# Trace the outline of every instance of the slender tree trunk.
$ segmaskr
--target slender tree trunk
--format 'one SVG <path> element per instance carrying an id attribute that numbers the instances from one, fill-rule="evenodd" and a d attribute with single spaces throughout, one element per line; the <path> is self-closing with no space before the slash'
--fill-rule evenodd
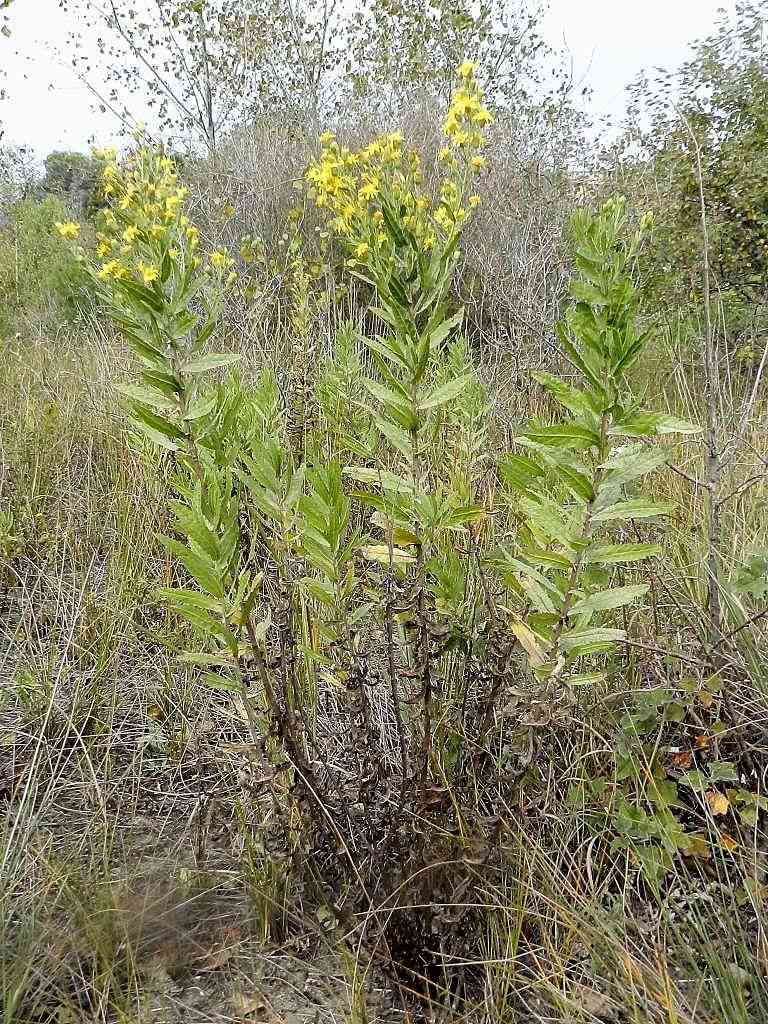
<path id="1" fill-rule="evenodd" d="M 706 482 L 705 489 L 707 509 L 707 574 L 708 610 L 710 622 L 710 642 L 713 648 L 722 638 L 722 610 L 720 594 L 720 565 L 719 552 L 721 536 L 720 509 L 721 468 L 720 436 L 720 388 L 718 362 L 715 346 L 711 306 L 709 245 L 706 207 L 700 145 L 687 119 L 685 122 L 693 144 L 696 162 L 702 234 L 702 284 L 704 311 L 703 359 L 706 421 Z"/>

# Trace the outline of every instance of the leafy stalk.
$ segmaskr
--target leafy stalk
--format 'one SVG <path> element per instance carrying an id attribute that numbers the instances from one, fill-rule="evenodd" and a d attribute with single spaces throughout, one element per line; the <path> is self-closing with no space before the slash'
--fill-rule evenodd
<path id="1" fill-rule="evenodd" d="M 577 275 L 571 285 L 572 304 L 557 331 L 563 351 L 581 378 L 581 387 L 545 372 L 534 375 L 568 417 L 552 424 L 534 423 L 517 439 L 525 454 L 507 456 L 500 468 L 507 485 L 516 495 L 521 524 L 519 549 L 501 559 L 505 577 L 528 611 L 524 619 L 515 613 L 512 628 L 524 647 L 533 671 L 542 678 L 582 683 L 595 677 L 574 671 L 580 658 L 609 651 L 626 633 L 605 624 L 606 614 L 637 600 L 649 589 L 644 583 L 611 588 L 614 567 L 633 565 L 661 552 L 657 544 L 621 542 L 621 530 L 638 521 L 654 522 L 671 511 L 671 506 L 634 494 L 633 483 L 664 463 L 664 453 L 640 443 L 625 444 L 624 440 L 699 429 L 670 416 L 642 409 L 633 396 L 629 373 L 649 340 L 638 324 L 639 296 L 632 269 L 647 224 L 630 234 L 623 200 L 611 200 L 595 213 L 581 211 L 573 218 L 572 231 Z"/>

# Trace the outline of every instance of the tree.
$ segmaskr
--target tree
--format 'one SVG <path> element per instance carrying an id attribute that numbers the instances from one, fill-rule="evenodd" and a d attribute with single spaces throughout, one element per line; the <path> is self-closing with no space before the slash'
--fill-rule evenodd
<path id="1" fill-rule="evenodd" d="M 335 0 L 61 0 L 77 20 L 78 30 L 70 37 L 71 62 L 102 105 L 130 125 L 147 117 L 160 135 L 200 144 L 214 153 L 222 137 L 265 115 L 316 133 L 321 123 L 337 119 L 354 104 L 372 113 L 384 103 L 389 113 L 410 103 L 416 93 L 446 101 L 455 68 L 468 56 L 482 64 L 486 93 L 494 104 L 526 110 L 535 91 L 552 96 L 562 85 L 562 75 L 553 86 L 543 82 L 546 48 L 536 30 L 541 12 L 538 0 L 483 0 L 479 5 L 463 0 L 374 0 L 347 5 Z M 99 61 L 93 59 L 93 38 L 98 42 Z"/>
<path id="2" fill-rule="evenodd" d="M 654 173 L 654 182 L 665 208 L 659 222 L 658 246 L 664 251 L 665 263 L 674 265 L 687 279 L 696 273 L 701 251 L 699 189 L 696 152 L 700 153 L 702 180 L 709 224 L 709 256 L 719 286 L 751 301 L 764 301 L 768 279 L 768 47 L 765 40 L 768 0 L 739 0 L 732 20 L 723 15 L 712 35 L 693 44 L 691 57 L 675 74 L 659 73 L 654 81 L 641 79 L 632 86 L 630 120 L 647 123 L 646 131 L 629 135 L 627 142 Z"/>
<path id="3" fill-rule="evenodd" d="M 96 158 L 72 151 L 54 151 L 45 158 L 45 174 L 42 184 L 42 190 L 63 200 L 73 212 L 82 215 L 93 212 L 96 202 L 100 172 L 102 165 Z"/>
<path id="4" fill-rule="evenodd" d="M 508 107 L 530 100 L 532 92 L 540 85 L 544 62 L 539 63 L 539 58 L 550 55 L 537 31 L 542 12 L 540 2 L 485 0 L 478 4 L 460 0 L 372 0 L 366 16 L 358 18 L 354 46 L 345 64 L 345 71 L 357 95 L 387 100 L 396 105 L 407 102 L 414 92 L 423 92 L 447 99 L 456 67 L 468 56 L 480 65 L 485 93 L 491 102 Z"/>
<path id="5" fill-rule="evenodd" d="M 207 150 L 215 153 L 220 137 L 265 109 L 280 110 L 283 118 L 303 108 L 316 113 L 321 84 L 338 63 L 338 52 L 342 44 L 342 23 L 336 16 L 337 0 L 311 0 L 300 8 L 293 0 L 105 0 L 101 4 L 85 0 L 63 0 L 64 7 L 77 18 L 78 29 L 70 38 L 72 66 L 93 92 L 104 110 L 110 109 L 127 125 L 133 126 L 148 113 L 158 133 L 183 141 L 202 142 Z M 96 68 L 91 43 L 96 36 L 100 59 Z"/>

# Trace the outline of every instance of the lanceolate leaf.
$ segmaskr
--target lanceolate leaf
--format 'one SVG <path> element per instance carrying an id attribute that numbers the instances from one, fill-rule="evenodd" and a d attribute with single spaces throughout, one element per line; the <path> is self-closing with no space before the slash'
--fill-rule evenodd
<path id="1" fill-rule="evenodd" d="M 525 492 L 540 478 L 544 475 L 544 471 L 536 462 L 524 456 L 512 455 L 505 455 L 499 464 L 499 470 L 504 481 L 515 490 Z"/>
<path id="2" fill-rule="evenodd" d="M 609 431 L 610 436 L 624 436 L 641 437 L 676 433 L 689 434 L 701 433 L 701 428 L 699 426 L 664 413 L 640 412 L 622 422 L 614 422 Z"/>
<path id="3" fill-rule="evenodd" d="M 620 629 L 600 628 L 588 628 L 579 630 L 574 630 L 564 633 L 560 638 L 560 645 L 565 651 L 577 656 L 604 650 L 609 650 L 615 642 L 626 639 L 626 632 Z"/>
<path id="4" fill-rule="evenodd" d="M 595 546 L 587 550 L 585 560 L 590 563 L 601 564 L 625 564 L 638 561 L 661 554 L 662 549 L 659 545 L 651 544 L 608 544 Z"/>
<path id="5" fill-rule="evenodd" d="M 584 413 L 589 407 L 586 394 L 569 385 L 554 375 L 543 371 L 535 371 L 531 376 L 539 383 L 564 407 L 576 415 Z"/>
<path id="6" fill-rule="evenodd" d="M 609 472 L 608 478 L 611 482 L 627 484 L 657 469 L 666 463 L 667 457 L 665 452 L 657 448 L 645 448 L 640 445 L 632 445 L 615 451 L 603 465 L 603 469 Z"/>
<path id="7" fill-rule="evenodd" d="M 171 442 L 186 441 L 187 435 L 174 423 L 144 406 L 139 403 L 135 403 L 132 408 L 133 415 L 140 425 L 148 427 L 157 434 L 161 435 Z"/>
<path id="8" fill-rule="evenodd" d="M 439 406 L 455 398 L 462 392 L 473 377 L 473 374 L 465 374 L 443 385 L 432 392 L 429 396 L 419 403 L 419 407 L 422 412 Z"/>
<path id="9" fill-rule="evenodd" d="M 216 566 L 201 554 L 197 554 L 178 541 L 161 535 L 160 540 L 171 553 L 175 554 L 190 574 L 209 595 L 224 600 L 224 589 L 222 581 Z"/>
<path id="10" fill-rule="evenodd" d="M 386 544 L 380 544 L 376 545 L 369 545 L 360 549 L 362 555 L 368 560 L 378 562 L 384 565 L 389 565 L 391 563 L 395 565 L 405 565 L 410 564 L 416 561 L 416 556 L 411 553 L 395 547 L 392 547 L 390 555 L 390 546 Z"/>
<path id="11" fill-rule="evenodd" d="M 564 423 L 548 426 L 529 428 L 522 436 L 523 438 L 539 444 L 576 450 L 599 446 L 600 438 L 595 432 L 588 428 L 575 423 Z"/>
<path id="12" fill-rule="evenodd" d="M 440 324 L 429 332 L 428 338 L 429 348 L 432 352 L 436 351 L 453 331 L 461 325 L 464 315 L 463 307 L 453 316 L 445 320 Z"/>
<path id="13" fill-rule="evenodd" d="M 674 503 L 653 502 L 644 498 L 638 498 L 615 503 L 602 510 L 595 512 L 593 516 L 593 522 L 601 522 L 614 520 L 625 521 L 648 518 L 670 514 L 674 509 Z"/>
<path id="14" fill-rule="evenodd" d="M 410 459 L 412 452 L 412 444 L 410 436 L 405 430 L 381 416 L 376 415 L 372 418 L 378 428 L 384 436 L 396 449 Z"/>
<path id="15" fill-rule="evenodd" d="M 240 360 L 241 356 L 235 353 L 227 354 L 210 354 L 197 357 L 184 363 L 181 368 L 184 373 L 191 374 L 197 374 L 218 368 L 231 365 Z"/>
<path id="16" fill-rule="evenodd" d="M 620 608 L 645 595 L 649 589 L 649 585 L 639 583 L 639 585 L 620 587 L 594 593 L 576 602 L 571 608 L 569 614 L 575 616 L 589 612 L 602 611 Z"/>
<path id="17" fill-rule="evenodd" d="M 170 397 L 158 388 L 133 384 L 116 385 L 116 390 L 121 394 L 156 411 L 172 411 L 178 409 L 178 401 Z"/>
<path id="18" fill-rule="evenodd" d="M 375 485 L 379 485 L 386 491 L 401 493 L 413 493 L 413 482 L 405 479 L 389 471 L 365 467 L 348 467 L 343 470 L 344 475 L 360 482 Z"/>
<path id="19" fill-rule="evenodd" d="M 555 472 L 575 498 L 588 502 L 592 501 L 594 494 L 592 483 L 584 474 L 565 464 L 558 464 L 553 467 Z"/>

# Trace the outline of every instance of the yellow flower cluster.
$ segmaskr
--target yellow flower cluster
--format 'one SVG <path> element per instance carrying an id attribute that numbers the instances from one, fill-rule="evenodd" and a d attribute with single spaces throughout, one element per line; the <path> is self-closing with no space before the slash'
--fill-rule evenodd
<path id="1" fill-rule="evenodd" d="M 354 152 L 338 145 L 334 133 L 326 132 L 321 137 L 322 153 L 320 159 L 308 169 L 307 178 L 318 206 L 328 208 L 332 214 L 332 228 L 348 241 L 358 260 L 365 259 L 372 251 L 389 245 L 390 238 L 383 226 L 382 205 L 396 203 L 404 212 L 404 222 L 425 244 L 428 236 L 424 217 L 419 216 L 426 208 L 427 202 L 417 195 L 422 178 L 418 154 L 404 152 L 402 135 L 398 132 L 385 135 L 359 151 Z"/>
<path id="2" fill-rule="evenodd" d="M 55 227 L 62 238 L 69 240 L 73 240 L 78 238 L 80 233 L 80 227 L 79 223 L 72 221 L 65 222 L 55 221 Z"/>
<path id="3" fill-rule="evenodd" d="M 468 158 L 474 170 L 480 170 L 485 164 L 485 160 L 479 153 L 485 143 L 484 129 L 492 123 L 493 119 L 489 112 L 482 104 L 482 92 L 475 78 L 476 66 L 473 62 L 466 61 L 457 69 L 461 86 L 454 94 L 442 129 L 449 140 L 449 145 L 441 151 L 441 158 L 449 163 L 455 160 L 458 152 Z"/>
<path id="4" fill-rule="evenodd" d="M 460 86 L 452 100 L 445 128 L 451 142 L 446 163 L 447 177 L 440 190 L 439 202 L 434 203 L 424 189 L 421 162 L 417 153 L 405 149 L 402 134 L 397 132 L 382 136 L 361 150 L 353 151 L 339 144 L 333 131 L 320 135 L 321 155 L 308 169 L 306 178 L 317 207 L 329 209 L 332 230 L 346 242 L 352 262 L 368 263 L 391 258 L 398 244 L 407 236 L 422 252 L 428 252 L 458 229 L 479 200 L 477 196 L 466 196 L 472 175 L 485 163 L 478 151 L 484 143 L 483 129 L 491 120 L 481 101 L 481 92 L 475 80 L 475 66 L 467 62 L 458 69 Z M 466 155 L 466 160 L 459 161 L 453 153 Z"/>
<path id="5" fill-rule="evenodd" d="M 166 156 L 143 149 L 119 165 L 115 150 L 100 150 L 95 155 L 104 161 L 102 191 L 109 204 L 100 216 L 96 253 L 101 263 L 96 269 L 96 276 L 105 281 L 132 278 L 149 287 L 160 279 L 163 265 L 168 256 L 181 271 L 189 265 L 198 266 L 200 261 L 195 253 L 199 246 L 199 232 L 183 212 L 188 190 L 180 185 L 173 161 Z"/>

